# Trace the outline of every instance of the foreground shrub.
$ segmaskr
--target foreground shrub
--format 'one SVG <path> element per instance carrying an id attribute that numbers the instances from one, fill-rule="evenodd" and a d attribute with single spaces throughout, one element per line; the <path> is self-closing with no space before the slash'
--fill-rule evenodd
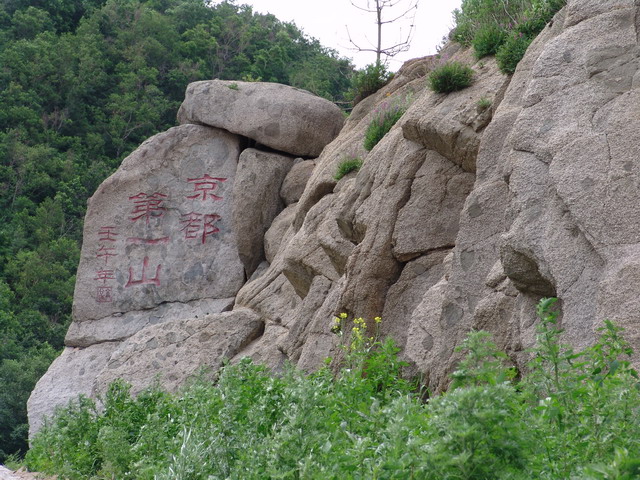
<path id="1" fill-rule="evenodd" d="M 473 70 L 468 66 L 458 62 L 453 61 L 444 64 L 431 71 L 428 77 L 429 86 L 434 92 L 441 93 L 449 93 L 466 88 L 471 85 L 473 77 Z"/>
<path id="2" fill-rule="evenodd" d="M 364 144 L 365 150 L 370 151 L 390 130 L 393 127 L 406 111 L 410 99 L 405 99 L 403 103 L 385 101 L 374 110 L 372 119 L 365 133 Z"/>
<path id="3" fill-rule="evenodd" d="M 364 161 L 360 158 L 349 158 L 341 161 L 334 176 L 334 180 L 338 181 L 342 178 L 349 173 L 353 171 L 358 171 L 361 167 Z"/>
<path id="4" fill-rule="evenodd" d="M 554 299 L 543 299 L 538 306 L 537 344 L 531 351 L 532 360 L 517 384 L 507 356 L 498 350 L 487 332 L 471 332 L 458 350 L 465 353 L 453 376 L 450 390 L 425 402 L 401 375 L 403 364 L 392 341 L 378 339 L 379 317 L 369 322 L 361 318 L 350 321 L 345 313 L 335 319 L 332 330 L 340 337 L 344 357 L 336 373 L 325 367 L 310 376 L 290 367 L 276 377 L 248 360 L 224 367 L 215 385 L 199 380 L 175 396 L 152 389 L 132 399 L 125 384 L 118 382 L 111 386 L 101 413 L 92 401 L 83 398 L 64 409 L 35 438 L 26 459 L 29 468 L 59 474 L 61 479 L 177 480 L 306 478 L 311 479 L 378 479 L 409 478 L 430 480 L 453 479 L 581 479 L 590 480 L 635 479 L 640 471 L 640 389 L 638 375 L 628 362 L 631 351 L 619 327 L 606 320 L 598 343 L 578 353 L 560 343 L 561 334 Z"/>

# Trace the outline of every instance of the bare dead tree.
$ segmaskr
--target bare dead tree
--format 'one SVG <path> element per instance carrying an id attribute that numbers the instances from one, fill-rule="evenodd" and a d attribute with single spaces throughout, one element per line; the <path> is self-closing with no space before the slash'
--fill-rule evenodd
<path id="1" fill-rule="evenodd" d="M 409 49 L 414 29 L 414 21 L 417 10 L 419 0 L 366 0 L 366 6 L 357 4 L 355 0 L 350 0 L 352 5 L 359 10 L 375 15 L 377 30 L 377 42 L 367 47 L 364 47 L 353 40 L 349 31 L 348 26 L 346 27 L 349 40 L 358 52 L 376 52 L 376 63 L 381 63 L 381 56 L 392 57 Z M 408 32 L 402 34 L 402 28 L 400 28 L 399 41 L 395 44 L 383 46 L 382 39 L 382 33 L 383 25 L 385 25 L 401 21 L 409 24 Z"/>

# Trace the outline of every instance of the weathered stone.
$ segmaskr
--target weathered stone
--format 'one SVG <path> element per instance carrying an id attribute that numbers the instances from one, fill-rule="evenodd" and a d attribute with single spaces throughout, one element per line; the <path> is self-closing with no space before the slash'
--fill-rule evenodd
<path id="1" fill-rule="evenodd" d="M 341 293 L 344 288 L 345 276 L 337 282 L 333 282 L 321 305 L 314 314 L 304 331 L 298 330 L 303 336 L 304 341 L 299 348 L 299 358 L 296 365 L 301 369 L 310 372 L 316 370 L 324 365 L 327 358 L 335 358 L 340 356 L 340 337 L 331 331 L 334 316 L 339 314 L 339 305 Z M 298 349 L 296 345 L 291 353 L 295 358 L 298 354 Z M 315 303 L 320 298 L 314 298 Z"/>
<path id="2" fill-rule="evenodd" d="M 407 76 L 399 73 L 391 82 L 375 94 L 368 97 L 355 107 L 348 118 L 338 138 L 329 144 L 322 153 L 321 157 L 316 160 L 316 166 L 304 192 L 298 203 L 299 205 L 293 225 L 294 231 L 298 231 L 301 227 L 305 217 L 313 205 L 326 195 L 333 192 L 336 185 L 335 174 L 340 163 L 346 159 L 351 159 L 355 158 L 366 159 L 368 154 L 363 145 L 364 136 L 369 124 L 375 115 L 374 108 L 383 103 L 400 104 L 404 105 L 423 91 L 426 87 L 425 79 L 415 75 Z M 368 183 L 358 185 L 357 189 L 364 194 L 372 186 Z M 425 69 L 425 74 L 429 71 Z"/>
<path id="3" fill-rule="evenodd" d="M 349 311 L 369 319 L 381 315 L 387 290 L 394 283 L 401 271 L 401 266 L 393 255 L 393 233 L 398 213 L 409 197 L 414 176 L 424 161 L 427 151 L 416 143 L 404 141 L 401 130 L 396 126 L 387 134 L 385 143 L 380 142 L 367 158 L 358 175 L 360 189 L 354 192 L 354 197 L 343 202 L 344 208 L 339 217 L 343 231 L 347 230 L 351 232 L 351 239 L 358 244 L 348 259 L 346 267 L 346 283 L 341 302 L 349 307 Z M 362 189 L 362 184 L 368 185 Z"/>
<path id="4" fill-rule="evenodd" d="M 289 360 L 286 354 L 282 350 L 280 346 L 281 343 L 288 333 L 288 329 L 279 324 L 269 323 L 266 324 L 264 333 L 256 340 L 248 345 L 238 353 L 231 360 L 232 363 L 237 363 L 242 359 L 248 357 L 252 359 L 253 363 L 266 366 L 274 372 L 280 372 L 283 370 L 285 363 Z"/>
<path id="5" fill-rule="evenodd" d="M 198 123 L 220 128 L 252 139 L 266 146 L 294 155 L 315 157 L 319 155 L 325 146 L 335 138 L 342 127 L 344 120 L 341 110 L 331 102 L 306 91 L 280 84 L 257 82 L 234 82 L 218 80 L 194 82 L 187 87 L 186 97 L 178 113 L 179 123 Z"/>
<path id="6" fill-rule="evenodd" d="M 29 421 L 29 433 L 30 439 L 41 428 L 46 418 L 52 416 L 56 408 L 64 406 L 82 394 L 88 396 L 92 393 L 96 374 L 104 368 L 112 354 L 118 346 L 118 342 L 96 344 L 86 348 L 79 348 L 67 347 L 53 363 L 43 377 L 39 380 L 31 394 L 27 406 Z"/>
<path id="7" fill-rule="evenodd" d="M 259 277 L 253 281 L 245 284 L 236 297 L 236 308 L 247 307 L 259 313 L 266 322 L 280 325 L 287 323 L 292 313 L 300 302 L 300 297 L 296 294 L 294 289 L 282 273 L 282 262 L 276 261 Z"/>
<path id="8" fill-rule="evenodd" d="M 197 374 L 204 368 L 212 374 L 218 370 L 225 359 L 231 359 L 242 349 L 262 334 L 265 326 L 257 314 L 247 309 L 239 309 L 231 312 L 209 315 L 199 319 L 186 319 L 148 327 L 123 342 L 111 356 L 105 367 L 96 378 L 94 394 L 104 393 L 110 383 L 120 377 L 132 385 L 131 392 L 135 394 L 152 385 L 159 379 L 163 388 L 169 391 L 176 391 L 189 377 Z"/>
<path id="9" fill-rule="evenodd" d="M 298 360 L 300 356 L 302 348 L 306 342 L 310 324 L 313 320 L 315 315 L 321 308 L 332 286 L 332 282 L 321 274 L 314 277 L 308 293 L 293 314 L 289 326 L 287 335 L 280 344 L 283 351 L 287 353 L 288 357 L 294 362 Z"/>
<path id="10" fill-rule="evenodd" d="M 426 90 L 402 119 L 402 129 L 406 138 L 420 143 L 428 149 L 434 150 L 467 172 L 475 172 L 476 159 L 483 130 L 491 120 L 493 111 L 497 105 L 487 109 L 478 109 L 477 104 L 483 98 L 496 104 L 500 97 L 496 95 L 509 80 L 499 73 L 494 59 L 484 59 L 482 64 L 476 64 L 474 80 L 471 86 L 457 92 L 446 94 L 446 101 L 441 101 L 444 95 Z M 472 51 L 458 52 L 455 60 L 470 65 L 475 63 Z"/>
<path id="11" fill-rule="evenodd" d="M 444 260 L 450 250 L 439 250 L 425 255 L 410 262 L 405 265 L 399 278 L 389 289 L 382 314 L 381 332 L 386 336 L 391 336 L 395 341 L 397 345 L 403 347 L 407 339 L 409 320 L 412 316 L 415 309 L 421 302 L 427 291 L 441 280 L 445 272 Z"/>
<path id="12" fill-rule="evenodd" d="M 124 340 L 140 330 L 149 326 L 181 318 L 201 318 L 206 315 L 228 311 L 233 307 L 235 297 L 220 299 L 199 299 L 184 303 L 173 302 L 161 304 L 155 308 L 147 310 L 130 311 L 120 314 L 116 314 L 96 320 L 81 322 L 73 322 L 70 326 L 66 336 L 66 344 L 74 346 L 85 347 L 106 341 Z"/>
<path id="13" fill-rule="evenodd" d="M 405 206 L 400 210 L 393 234 L 393 253 L 399 261 L 406 261 L 431 250 L 454 247 L 458 231 L 460 212 L 475 180 L 473 175 L 465 172 L 460 168 L 434 151 L 429 151 L 423 165 L 417 173 L 411 188 L 411 196 Z"/>
<path id="14" fill-rule="evenodd" d="M 290 228 L 296 213 L 297 203 L 288 205 L 272 222 L 264 237 L 264 250 L 266 259 L 269 263 L 273 262 L 284 240 L 287 236 L 287 233 Z"/>
<path id="15" fill-rule="evenodd" d="M 307 294 L 314 277 L 320 275 L 334 281 L 340 277 L 340 273 L 336 270 L 329 256 L 319 241 L 318 234 L 322 221 L 336 221 L 331 215 L 326 215 L 327 211 L 333 200 L 333 196 L 329 195 L 324 198 L 314 206 L 305 219 L 302 229 L 291 238 L 282 257 L 283 261 L 283 272 L 299 296 L 303 299 Z"/>
<path id="16" fill-rule="evenodd" d="M 245 149 L 240 156 L 236 177 L 233 188 L 233 198 L 232 215 L 239 255 L 244 265 L 247 277 L 251 276 L 260 262 L 265 258 L 264 249 L 264 235 L 274 219 L 284 207 L 279 194 L 282 183 L 293 163 L 293 158 L 273 153 L 269 153 L 254 149 Z"/>
<path id="17" fill-rule="evenodd" d="M 304 161 L 299 161 L 295 163 L 285 178 L 280 191 L 280 196 L 287 206 L 288 205 L 299 201 L 310 178 L 316 165 L 315 160 L 308 160 Z"/>
<path id="18" fill-rule="evenodd" d="M 225 299 L 234 296 L 244 281 L 244 272 L 238 256 L 231 218 L 231 194 L 239 152 L 239 138 L 219 130 L 195 125 L 184 125 L 152 137 L 127 158 L 117 172 L 104 182 L 90 200 L 84 228 L 84 240 L 74 298 L 74 322 L 90 322 L 127 312 L 151 309 L 167 303 L 186 303 L 198 299 Z M 67 340 L 69 346 L 80 340 L 73 335 L 80 329 L 73 328 Z M 149 311 L 149 317 L 161 317 Z"/>

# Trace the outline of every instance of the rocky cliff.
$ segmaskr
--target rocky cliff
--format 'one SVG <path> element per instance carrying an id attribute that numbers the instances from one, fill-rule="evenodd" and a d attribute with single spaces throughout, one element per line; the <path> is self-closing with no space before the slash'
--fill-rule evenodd
<path id="1" fill-rule="evenodd" d="M 382 315 L 383 334 L 393 336 L 412 367 L 432 389 L 444 388 L 455 357 L 453 349 L 470 329 L 488 329 L 516 364 L 522 364 L 535 332 L 535 303 L 543 296 L 559 296 L 566 341 L 580 347 L 592 342 L 602 318 L 609 318 L 626 328 L 631 344 L 640 347 L 637 300 L 640 289 L 640 217 L 634 212 L 640 196 L 640 53 L 638 46 L 640 7 L 632 0 L 591 1 L 570 0 L 531 46 L 512 78 L 499 73 L 493 60 L 475 61 L 470 53 L 450 44 L 443 54 L 474 66 L 475 80 L 470 88 L 446 95 L 427 90 L 425 77 L 439 60 L 429 57 L 408 62 L 385 88 L 357 105 L 345 123 L 336 107 L 306 93 L 280 85 L 214 81 L 190 85 L 178 116 L 181 125 L 146 141 L 90 199 L 74 302 L 74 321 L 66 337 L 67 348 L 37 385 L 28 404 L 32 433 L 55 406 L 81 393 L 94 396 L 103 393 L 109 382 L 121 376 L 133 384 L 134 393 L 156 381 L 173 390 L 203 366 L 216 370 L 225 358 L 251 357 L 276 369 L 288 360 L 309 371 L 336 354 L 336 337 L 330 332 L 332 316 L 342 312 L 369 318 Z M 374 114 L 391 103 L 411 104 L 402 118 L 370 153 L 362 148 L 365 130 Z M 333 177 L 342 159 L 363 157 L 363 168 L 337 181 Z"/>

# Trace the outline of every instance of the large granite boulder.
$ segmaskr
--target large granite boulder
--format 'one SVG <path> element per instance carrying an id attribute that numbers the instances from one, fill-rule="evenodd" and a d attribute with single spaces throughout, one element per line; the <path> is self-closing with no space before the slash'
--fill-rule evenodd
<path id="1" fill-rule="evenodd" d="M 65 340 L 67 347 L 37 384 L 28 404 L 31 434 L 38 429 L 44 417 L 53 413 L 54 408 L 81 394 L 91 395 L 94 391 L 96 378 L 105 369 L 113 352 L 127 339 L 140 331 L 189 318 L 205 318 L 231 308 L 236 294 L 245 280 L 244 268 L 239 256 L 231 212 L 233 187 L 240 150 L 240 138 L 224 131 L 205 126 L 183 125 L 151 138 L 124 160 L 120 168 L 102 184 L 90 200 L 84 226 L 84 241 L 77 275 L 73 309 L 73 321 Z M 236 337 L 246 334 L 250 340 L 261 327 L 253 324 L 251 328 L 240 331 Z M 221 344 L 227 341 L 218 335 L 206 345 Z M 132 376 L 128 380 L 145 384 L 146 380 Z M 243 341 L 234 337 L 233 345 L 243 346 Z M 229 350 L 229 357 L 237 353 L 230 346 Z"/>
<path id="2" fill-rule="evenodd" d="M 126 159 L 116 173 L 104 182 L 90 199 L 84 226 L 84 241 L 77 275 L 73 311 L 74 324 L 67 335 L 66 344 L 70 346 L 83 346 L 87 344 L 120 339 L 149 324 L 171 320 L 167 305 L 188 303 L 205 299 L 223 299 L 219 309 L 209 309 L 215 302 L 197 306 L 205 313 L 214 313 L 229 304 L 224 299 L 233 298 L 244 282 L 244 272 L 237 250 L 231 212 L 233 187 L 240 151 L 239 138 L 223 131 L 197 125 L 184 125 L 155 136 L 144 143 Z M 85 339 L 86 322 L 91 322 L 94 334 L 90 341 Z M 110 328 L 101 328 L 101 324 L 108 324 Z"/>
<path id="3" fill-rule="evenodd" d="M 331 102 L 306 91 L 280 84 L 259 82 L 243 82 L 216 80 L 194 82 L 188 86 L 185 99 L 178 113 L 179 123 L 197 123 L 219 128 L 250 138 L 261 144 L 280 151 L 294 155 L 312 157 L 318 156 L 326 145 L 336 137 L 342 127 L 344 118 L 341 110 Z"/>

